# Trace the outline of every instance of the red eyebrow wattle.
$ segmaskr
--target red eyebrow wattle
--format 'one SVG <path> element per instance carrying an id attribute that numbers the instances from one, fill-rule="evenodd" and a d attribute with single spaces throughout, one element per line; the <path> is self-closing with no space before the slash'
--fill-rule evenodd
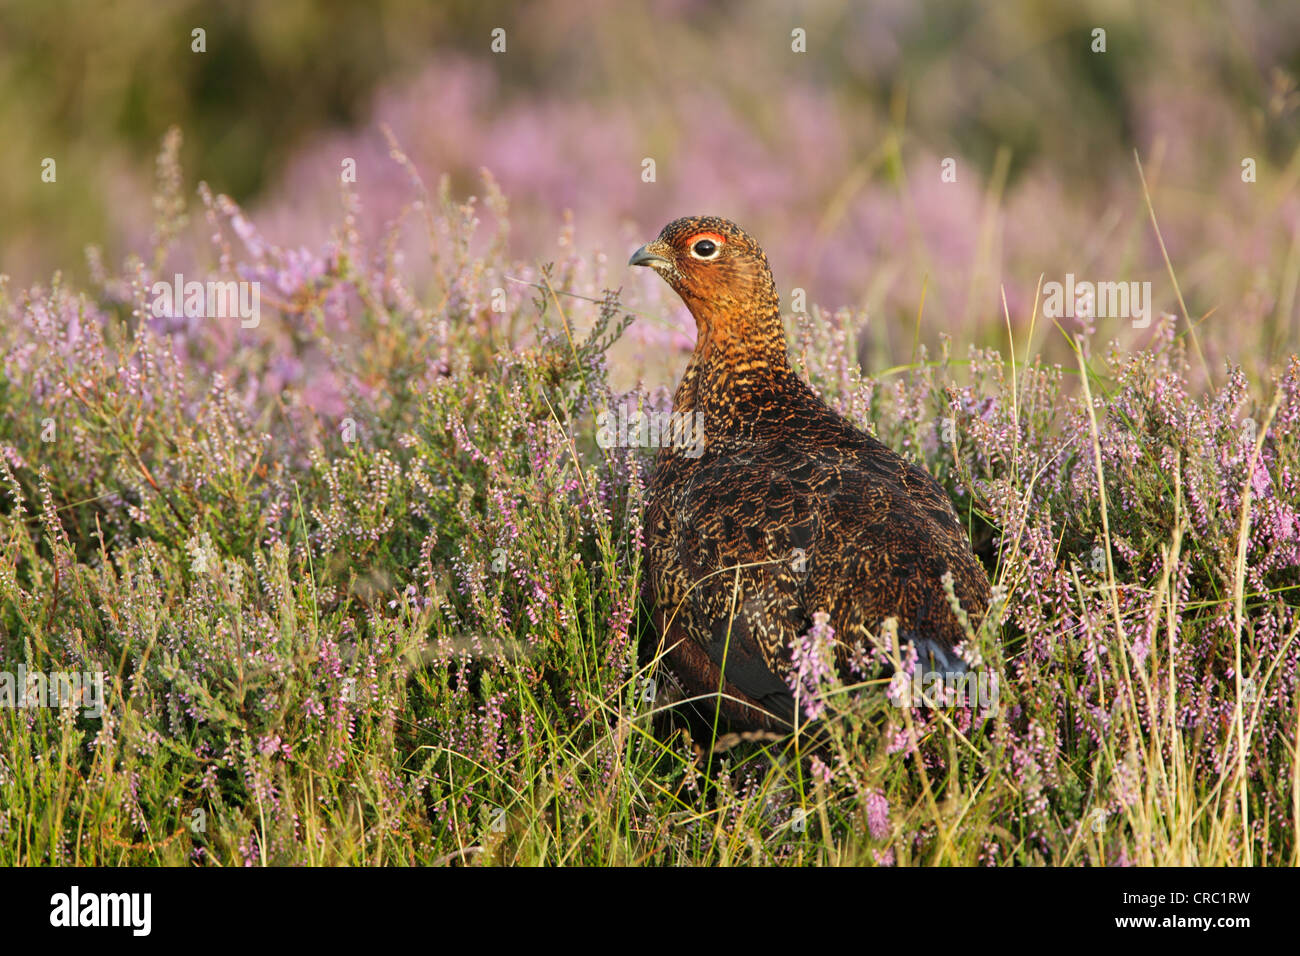
<path id="1" fill-rule="evenodd" d="M 720 234 L 713 232 L 700 232 L 691 236 L 686 245 L 691 246 L 703 239 L 709 239 L 714 241 L 719 245 L 726 243 L 725 237 Z"/>

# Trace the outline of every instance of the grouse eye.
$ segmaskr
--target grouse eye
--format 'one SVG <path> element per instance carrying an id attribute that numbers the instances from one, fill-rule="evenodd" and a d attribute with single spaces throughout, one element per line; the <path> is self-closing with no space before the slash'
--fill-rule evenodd
<path id="1" fill-rule="evenodd" d="M 725 244 L 726 240 L 724 236 L 712 231 L 701 231 L 689 236 L 685 243 L 692 258 L 699 260 L 711 260 L 717 258 L 721 252 L 721 247 Z"/>

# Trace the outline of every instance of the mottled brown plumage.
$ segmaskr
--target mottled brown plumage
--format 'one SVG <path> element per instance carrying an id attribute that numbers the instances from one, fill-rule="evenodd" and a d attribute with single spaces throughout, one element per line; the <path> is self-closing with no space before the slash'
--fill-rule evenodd
<path id="1" fill-rule="evenodd" d="M 794 698 L 789 685 L 791 641 L 809 629 L 814 612 L 826 611 L 835 630 L 841 667 L 851 645 L 892 616 L 898 619 L 900 638 L 914 643 L 926 670 L 965 670 L 953 647 L 965 636 L 944 593 L 942 578 L 949 571 L 963 608 L 977 624 L 988 609 L 989 585 L 947 497 L 931 477 L 828 408 L 789 366 L 775 283 L 763 251 L 742 229 L 727 220 L 709 217 L 677 219 L 633 255 L 630 264 L 651 266 L 679 293 L 697 321 L 698 339 L 674 398 L 675 413 L 702 413 L 704 452 L 665 448 L 659 454 L 647 505 L 645 601 L 653 612 L 652 654 L 662 653 L 670 678 L 686 696 L 710 698 L 696 712 L 711 721 L 721 688 L 720 722 L 727 731 L 786 731 L 794 718 Z"/>

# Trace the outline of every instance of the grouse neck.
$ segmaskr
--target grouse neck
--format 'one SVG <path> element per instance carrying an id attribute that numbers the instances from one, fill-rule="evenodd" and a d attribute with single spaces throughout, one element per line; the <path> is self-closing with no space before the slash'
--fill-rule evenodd
<path id="1" fill-rule="evenodd" d="M 697 318 L 699 336 L 675 396 L 674 408 L 678 413 L 695 412 L 702 414 L 705 433 L 709 436 L 748 434 L 766 418 L 769 411 L 775 413 L 798 399 L 802 384 L 789 363 L 784 332 L 778 312 L 774 309 L 770 314 L 757 318 L 733 315 L 720 322 L 716 317 Z"/>

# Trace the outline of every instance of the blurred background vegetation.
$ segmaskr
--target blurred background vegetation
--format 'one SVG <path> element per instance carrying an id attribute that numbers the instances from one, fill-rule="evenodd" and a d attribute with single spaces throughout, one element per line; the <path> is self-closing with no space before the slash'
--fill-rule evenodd
<path id="1" fill-rule="evenodd" d="M 100 244 L 111 264 L 148 243 L 153 155 L 170 125 L 182 128 L 187 189 L 200 179 L 242 203 L 277 242 L 318 245 L 337 218 L 340 157 L 357 158 L 361 191 L 378 227 L 411 197 L 405 176 L 388 158 L 378 126 L 388 123 L 430 184 L 445 173 L 460 194 L 480 190 L 480 166 L 494 173 L 512 204 L 514 255 L 547 256 L 570 209 L 583 247 L 617 251 L 681 214 L 714 212 L 737 218 L 766 245 L 783 288 L 807 287 L 810 302 L 858 307 L 911 323 L 925 288 L 927 329 L 972 322 L 972 338 L 998 336 L 1003 284 L 1013 312 L 1028 313 L 1038 278 L 1154 279 L 1159 310 L 1177 307 L 1136 180 L 1135 150 L 1141 155 L 1192 316 L 1229 312 L 1258 326 L 1270 353 L 1298 341 L 1295 287 L 1300 265 L 1300 3 L 1245 0 L 1133 4 L 1109 0 L 969 4 L 894 0 L 870 4 L 664 1 L 603 6 L 565 0 L 501 7 L 473 2 L 198 2 L 5 0 L 0 9 L 0 266 L 18 285 L 47 280 L 55 269 L 84 276 L 86 244 Z M 940 184 L 938 162 L 957 158 L 958 183 Z M 57 160 L 57 184 L 39 179 L 44 157 Z M 1257 162 L 1257 184 L 1240 182 L 1244 157 Z M 645 157 L 657 160 L 656 183 L 640 179 Z M 492 53 L 491 32 L 506 29 L 507 51 Z M 807 53 L 791 51 L 794 28 L 806 30 Z M 206 53 L 190 49 L 195 28 L 206 30 Z M 1106 30 L 1106 53 L 1093 52 L 1093 29 Z M 879 340 L 896 348 L 911 331 Z"/>

